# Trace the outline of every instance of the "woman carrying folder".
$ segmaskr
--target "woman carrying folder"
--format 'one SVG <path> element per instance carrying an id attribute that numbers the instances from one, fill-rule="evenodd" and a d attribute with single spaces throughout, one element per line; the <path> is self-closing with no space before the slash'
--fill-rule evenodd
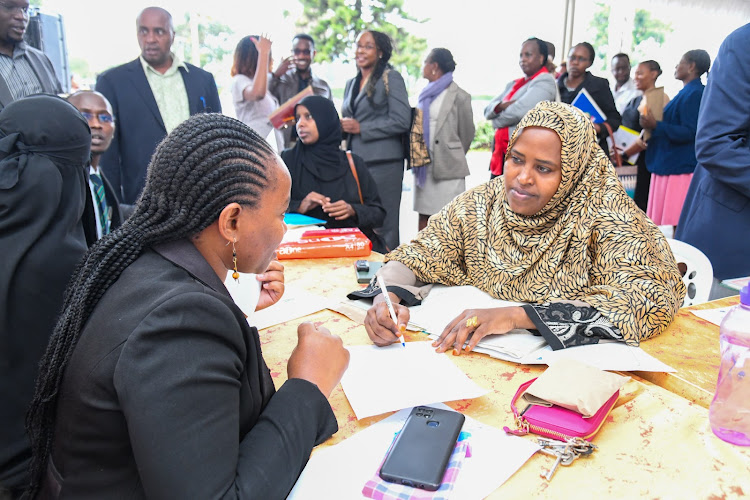
<path id="1" fill-rule="evenodd" d="M 298 327 L 298 343 L 287 363 L 288 379 L 277 391 L 262 356 L 258 331 L 251 327 L 223 284 L 228 272 L 257 273 L 262 285 L 258 307 L 268 307 L 279 300 L 283 292 L 283 267 L 272 257 L 286 230 L 283 217 L 288 205 L 291 181 L 287 169 L 263 138 L 239 121 L 219 114 L 196 114 L 174 129 L 158 147 L 149 166 L 146 186 L 132 216 L 121 227 L 98 242 L 86 253 L 68 287 L 63 309 L 42 361 L 27 422 L 33 449 L 30 498 L 284 498 L 295 483 L 313 448 L 337 430 L 336 419 L 326 399 L 345 371 L 349 357 L 339 338 L 307 322 Z"/>
<path id="2" fill-rule="evenodd" d="M 593 75 L 588 70 L 595 60 L 595 52 L 593 46 L 587 42 L 582 42 L 573 47 L 568 54 L 567 72 L 560 76 L 557 83 L 561 101 L 568 104 L 572 103 L 584 87 L 594 100 L 606 117 L 605 121 L 613 133 L 620 125 L 621 118 L 617 109 L 607 80 Z M 595 123 L 594 127 L 596 131 L 600 147 L 604 150 L 605 154 L 610 155 L 606 139 L 610 132 L 604 124 Z"/>
<path id="3" fill-rule="evenodd" d="M 387 263 L 378 273 L 385 277 L 392 301 L 414 305 L 429 292 L 431 282 L 455 286 L 472 285 L 500 299 L 528 303 L 524 306 L 465 310 L 450 322 L 434 345 L 440 353 L 453 347 L 455 355 L 472 348 L 487 334 L 502 334 L 516 328 L 537 329 L 553 349 L 613 339 L 634 345 L 665 330 L 682 303 L 686 291 L 668 243 L 656 226 L 639 210 L 625 192 L 607 156 L 597 144 L 593 124 L 578 110 L 566 104 L 545 101 L 538 104 L 522 119 L 511 138 L 502 176 L 463 193 L 430 220 L 427 227 L 410 244 L 404 244 L 386 256 Z M 391 320 L 382 297 L 376 296 L 364 322 L 369 336 L 378 345 L 394 344 L 398 337 L 398 326 Z M 401 304 L 396 306 L 399 325 L 408 323 L 409 310 Z M 369 296 L 376 295 L 380 290 L 371 285 Z"/>
<path id="4" fill-rule="evenodd" d="M 641 124 L 641 111 L 648 112 L 642 104 L 645 95 L 656 88 L 655 84 L 662 71 L 659 64 L 652 60 L 648 60 L 637 64 L 633 79 L 637 90 L 641 91 L 641 95 L 634 97 L 624 108 L 622 114 L 622 126 L 629 128 L 637 132 L 641 132 L 643 128 Z M 640 137 L 624 151 L 613 151 L 612 154 L 621 154 L 624 160 L 633 155 L 640 154 L 636 160 L 637 172 L 635 189 L 633 198 L 637 206 L 646 213 L 651 179 L 651 174 L 647 168 L 645 151 L 648 144 Z M 665 95 L 664 101 L 668 100 Z"/>

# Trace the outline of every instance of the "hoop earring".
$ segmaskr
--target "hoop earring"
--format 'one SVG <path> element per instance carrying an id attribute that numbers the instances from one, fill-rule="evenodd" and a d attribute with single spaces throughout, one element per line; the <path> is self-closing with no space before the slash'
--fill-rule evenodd
<path id="1" fill-rule="evenodd" d="M 239 273 L 237 269 L 237 255 L 235 245 L 236 241 L 236 237 L 232 242 L 232 255 L 234 271 L 232 274 L 232 278 L 238 283 L 239 283 Z"/>

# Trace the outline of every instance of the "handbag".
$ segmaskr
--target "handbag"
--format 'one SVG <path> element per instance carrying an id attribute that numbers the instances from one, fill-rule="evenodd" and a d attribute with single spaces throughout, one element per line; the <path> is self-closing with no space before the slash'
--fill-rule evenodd
<path id="1" fill-rule="evenodd" d="M 598 432 L 617 401 L 620 390 L 616 391 L 592 417 L 585 418 L 578 412 L 555 405 L 550 406 L 530 405 L 520 412 L 516 406 L 516 403 L 526 390 L 536 379 L 536 377 L 520 385 L 511 403 L 511 408 L 513 412 L 517 429 L 510 429 L 507 425 L 503 428 L 506 433 L 516 435 L 523 435 L 531 433 L 562 441 L 566 441 L 572 438 L 578 437 L 588 440 Z"/>
<path id="2" fill-rule="evenodd" d="M 425 143 L 423 125 L 423 114 L 422 109 L 411 107 L 411 126 L 408 132 L 405 133 L 402 139 L 402 143 L 404 147 L 404 156 L 407 161 L 407 169 L 414 167 L 421 167 L 429 164 L 431 160 L 429 151 Z"/>
<path id="3" fill-rule="evenodd" d="M 407 170 L 413 167 L 421 167 L 426 165 L 431 162 L 428 148 L 424 140 L 423 117 L 422 109 L 411 107 L 411 119 L 409 129 L 401 135 L 401 140 L 403 152 L 403 156 L 407 162 Z M 386 69 L 382 77 L 386 94 L 389 95 L 389 89 L 388 74 L 391 69 Z"/>

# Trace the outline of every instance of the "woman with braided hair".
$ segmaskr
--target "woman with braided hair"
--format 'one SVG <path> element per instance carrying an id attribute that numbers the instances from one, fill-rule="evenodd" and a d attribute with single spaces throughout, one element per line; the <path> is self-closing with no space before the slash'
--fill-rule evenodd
<path id="1" fill-rule="evenodd" d="M 251 327 L 222 284 L 229 270 L 256 274 L 263 283 L 259 308 L 278 302 L 283 290 L 283 266 L 271 259 L 286 229 L 282 218 L 289 202 L 290 176 L 282 162 L 262 138 L 241 122 L 218 114 L 196 114 L 172 131 L 158 147 L 149 166 L 145 188 L 132 216 L 121 227 L 95 244 L 85 256 L 67 290 L 62 313 L 43 358 L 27 423 L 33 446 L 30 496 L 44 498 L 283 498 L 292 487 L 314 447 L 337 430 L 336 420 L 326 399 L 340 379 L 349 361 L 340 339 L 309 323 L 300 324 L 298 344 L 288 362 L 288 380 L 277 392 L 262 357 L 257 329 Z"/>
<path id="2" fill-rule="evenodd" d="M 355 62 L 358 69 L 356 77 L 347 81 L 343 100 L 341 125 L 350 150 L 364 159 L 375 182 L 386 213 L 382 226 L 374 230 L 384 239 L 386 247 L 393 250 L 399 243 L 399 216 L 404 168 L 404 154 L 401 139 L 403 134 L 408 131 L 411 124 L 411 110 L 403 77 L 388 64 L 394 48 L 388 35 L 377 31 L 368 30 L 361 32 L 356 41 Z"/>

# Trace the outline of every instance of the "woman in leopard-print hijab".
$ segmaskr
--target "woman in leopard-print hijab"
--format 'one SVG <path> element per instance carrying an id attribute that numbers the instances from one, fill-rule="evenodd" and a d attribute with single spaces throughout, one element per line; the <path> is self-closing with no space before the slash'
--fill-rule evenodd
<path id="1" fill-rule="evenodd" d="M 684 297 L 685 288 L 668 243 L 659 230 L 626 195 L 608 158 L 597 144 L 593 125 L 581 112 L 567 104 L 544 101 L 527 113 L 511 138 L 505 161 L 505 175 L 461 194 L 430 220 L 428 226 L 411 242 L 386 255 L 389 263 L 381 269 L 395 300 L 412 306 L 427 294 L 429 284 L 473 285 L 500 299 L 529 303 L 519 307 L 467 310 L 453 320 L 434 344 L 440 352 L 455 346 L 457 355 L 471 333 L 468 351 L 485 335 L 520 328 L 537 329 L 554 349 L 597 342 L 603 338 L 616 339 L 634 345 L 661 332 L 670 324 Z M 368 334 L 377 345 L 394 343 L 398 329 L 388 316 L 381 296 L 377 296 L 365 322 Z M 397 305 L 399 325 L 408 319 L 408 309 Z"/>

